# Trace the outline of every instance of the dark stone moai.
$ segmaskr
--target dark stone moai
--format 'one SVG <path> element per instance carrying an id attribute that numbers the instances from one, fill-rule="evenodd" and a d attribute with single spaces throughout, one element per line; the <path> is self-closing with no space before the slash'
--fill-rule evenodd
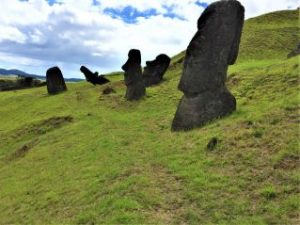
<path id="1" fill-rule="evenodd" d="M 56 94 L 67 90 L 67 89 L 61 70 L 57 67 L 53 67 L 49 69 L 48 69 L 46 73 L 46 77 L 47 89 L 49 94 Z"/>
<path id="2" fill-rule="evenodd" d="M 138 100 L 144 96 L 146 92 L 144 83 L 142 79 L 142 78 L 141 55 L 139 50 L 133 49 L 131 49 L 128 54 L 128 59 L 126 63 L 122 66 L 122 70 L 126 71 L 125 72 L 124 74 L 125 80 L 125 84 L 127 87 L 125 98 L 128 100 Z"/>
<path id="3" fill-rule="evenodd" d="M 187 130 L 202 126 L 206 123 L 217 118 L 230 114 L 236 109 L 236 101 L 234 97 L 228 90 L 225 85 L 227 74 L 228 65 L 234 64 L 237 58 L 244 20 L 244 8 L 237 0 L 229 0 L 225 1 L 219 1 L 214 3 L 207 7 L 201 16 L 198 21 L 198 30 L 188 46 L 185 57 L 183 73 L 178 87 L 184 94 L 180 102 L 172 124 L 172 131 Z"/>
<path id="4" fill-rule="evenodd" d="M 159 84 L 162 80 L 164 75 L 168 68 L 171 60 L 170 57 L 164 54 L 161 54 L 157 56 L 155 60 L 146 62 L 146 67 L 144 68 L 143 77 L 144 82 L 146 87 L 153 85 Z"/>
<path id="5" fill-rule="evenodd" d="M 94 73 L 90 71 L 87 67 L 83 66 L 81 66 L 80 71 L 85 75 L 86 81 L 87 81 L 93 84 L 94 85 L 98 84 L 100 85 L 105 84 L 111 81 L 109 81 L 109 80 L 102 75 L 100 75 L 99 77 L 98 72 L 96 72 Z"/>

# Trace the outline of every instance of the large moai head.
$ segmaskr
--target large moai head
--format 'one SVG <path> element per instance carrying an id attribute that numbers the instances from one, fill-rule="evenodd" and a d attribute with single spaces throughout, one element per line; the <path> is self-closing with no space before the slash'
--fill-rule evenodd
<path id="1" fill-rule="evenodd" d="M 99 76 L 97 72 L 94 73 L 90 71 L 87 67 L 83 66 L 82 67 L 81 65 L 80 70 L 84 75 L 86 79 L 86 81 L 87 81 L 93 84 L 94 85 L 99 84 L 97 85 L 101 85 L 109 82 L 111 82 L 103 76 Z"/>
<path id="2" fill-rule="evenodd" d="M 225 85 L 227 74 L 228 65 L 234 64 L 237 58 L 244 20 L 244 8 L 237 0 L 222 0 L 214 3 L 208 6 L 198 20 L 198 30 L 188 46 L 185 57 L 183 73 L 178 88 L 185 94 L 180 102 L 172 124 L 172 130 L 188 130 L 197 127 L 199 127 L 212 120 L 229 114 L 236 109 L 236 101 L 233 95 L 227 89 Z"/>
<path id="3" fill-rule="evenodd" d="M 127 87 L 126 95 L 125 96 L 127 100 L 138 100 L 145 95 L 145 86 L 142 79 L 141 57 L 141 54 L 139 50 L 135 49 L 131 49 L 128 54 L 128 59 L 126 63 L 122 66 L 122 68 L 124 72 L 125 84 Z"/>
<path id="4" fill-rule="evenodd" d="M 143 79 L 145 83 L 146 86 L 149 86 L 157 84 L 161 82 L 163 78 L 163 76 L 167 70 L 170 64 L 171 59 L 170 58 L 170 57 L 164 54 L 161 54 L 157 56 L 155 60 L 146 62 L 146 66 L 144 69 L 143 75 Z"/>
<path id="5" fill-rule="evenodd" d="M 188 46 L 184 63 L 184 70 L 179 85 L 179 89 L 187 95 L 194 95 L 207 90 L 213 90 L 225 84 L 228 65 L 234 64 L 237 58 L 241 36 L 241 33 L 244 21 L 244 8 L 237 0 L 228 0 L 224 1 L 219 1 L 212 4 L 207 7 L 198 20 L 198 30 Z"/>
<path id="6" fill-rule="evenodd" d="M 46 73 L 46 76 L 47 90 L 49 94 L 56 94 L 67 90 L 67 89 L 61 70 L 57 67 L 53 67 L 49 69 L 48 69 Z"/>

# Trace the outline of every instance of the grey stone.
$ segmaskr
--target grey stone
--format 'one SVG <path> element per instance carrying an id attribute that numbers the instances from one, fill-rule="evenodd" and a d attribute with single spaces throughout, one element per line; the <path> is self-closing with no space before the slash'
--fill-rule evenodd
<path id="1" fill-rule="evenodd" d="M 170 57 L 164 54 L 161 54 L 157 56 L 155 60 L 146 62 L 146 67 L 144 68 L 143 77 L 144 82 L 146 87 L 158 84 L 162 81 L 163 77 L 169 66 L 171 61 Z"/>
<path id="2" fill-rule="evenodd" d="M 125 71 L 124 75 L 125 79 L 125 84 L 127 87 L 125 98 L 130 101 L 134 100 L 138 100 L 142 98 L 145 95 L 146 91 L 144 83 L 142 77 L 141 56 L 140 51 L 135 49 L 131 49 L 128 54 L 128 59 L 126 63 L 122 66 L 123 71 Z"/>
<path id="3" fill-rule="evenodd" d="M 49 69 L 48 69 L 46 73 L 46 76 L 47 90 L 49 94 L 56 94 L 67 90 L 67 89 L 61 70 L 57 67 L 53 67 Z"/>
<path id="4" fill-rule="evenodd" d="M 172 124 L 172 130 L 188 130 L 193 128 L 200 127 L 212 120 L 229 114 L 235 110 L 236 106 L 236 101 L 233 95 L 226 88 L 225 83 L 227 76 L 228 65 L 234 64 L 237 58 L 244 20 L 244 7 L 236 0 L 217 1 L 207 7 L 198 20 L 198 30 L 188 46 L 185 57 L 183 73 L 178 88 L 185 94 L 180 102 Z"/>

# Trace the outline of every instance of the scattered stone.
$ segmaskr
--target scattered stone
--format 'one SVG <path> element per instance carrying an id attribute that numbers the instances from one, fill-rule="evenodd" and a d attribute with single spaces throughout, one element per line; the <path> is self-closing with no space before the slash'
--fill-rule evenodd
<path id="1" fill-rule="evenodd" d="M 49 69 L 48 69 L 46 73 L 46 75 L 47 89 L 49 94 L 56 94 L 67 90 L 67 89 L 61 70 L 57 67 L 53 67 Z"/>
<path id="2" fill-rule="evenodd" d="M 102 92 L 103 95 L 108 95 L 112 93 L 116 93 L 116 91 L 111 87 L 106 87 Z"/>
<path id="3" fill-rule="evenodd" d="M 287 56 L 287 58 L 291 58 L 296 56 L 300 54 L 300 43 L 299 43 L 294 50 L 291 51 Z"/>
<path id="4" fill-rule="evenodd" d="M 215 137 L 214 137 L 208 142 L 207 146 L 207 150 L 211 150 L 210 151 L 214 150 L 217 145 L 218 141 L 219 140 Z"/>
<path id="5" fill-rule="evenodd" d="M 184 64 L 184 70 L 178 87 L 184 94 L 180 102 L 172 124 L 172 131 L 187 130 L 203 126 L 208 122 L 217 118 L 222 117 L 231 113 L 236 109 L 236 101 L 234 97 L 228 90 L 225 85 L 228 65 L 234 64 L 238 55 L 239 46 L 244 19 L 244 8 L 237 0 L 230 0 L 215 2 L 205 9 L 198 21 L 198 30 L 187 48 Z"/>
<path id="6" fill-rule="evenodd" d="M 87 81 L 93 84 L 94 85 L 99 84 L 97 85 L 101 85 L 109 82 L 111 81 L 109 80 L 108 79 L 103 76 L 105 75 L 99 75 L 98 72 L 93 73 L 93 72 L 90 71 L 87 67 L 83 66 L 81 66 L 80 71 L 85 75 L 86 81 Z"/>
<path id="7" fill-rule="evenodd" d="M 146 67 L 144 68 L 143 77 L 144 82 L 146 87 L 153 85 L 159 84 L 162 80 L 164 75 L 168 68 L 171 60 L 170 57 L 164 54 L 161 54 L 157 56 L 155 60 L 146 62 Z"/>
<path id="8" fill-rule="evenodd" d="M 126 63 L 122 66 L 122 70 L 126 72 L 124 74 L 125 80 L 125 84 L 127 87 L 125 98 L 130 101 L 134 100 L 138 100 L 144 96 L 146 92 L 144 83 L 142 79 L 141 55 L 140 51 L 135 49 L 131 49 L 128 54 L 128 59 Z"/>

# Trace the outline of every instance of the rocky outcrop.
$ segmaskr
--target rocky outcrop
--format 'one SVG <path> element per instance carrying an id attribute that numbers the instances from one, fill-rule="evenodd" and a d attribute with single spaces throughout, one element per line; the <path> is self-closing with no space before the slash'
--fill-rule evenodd
<path id="1" fill-rule="evenodd" d="M 46 76 L 47 90 L 49 94 L 56 94 L 67 90 L 67 89 L 61 70 L 57 67 L 53 67 L 49 69 L 48 69 L 46 73 Z"/>
<path id="2" fill-rule="evenodd" d="M 144 82 L 146 87 L 158 84 L 162 81 L 163 77 L 169 66 L 171 61 L 170 57 L 164 54 L 161 54 L 157 56 L 155 60 L 146 62 L 146 67 L 144 68 L 143 77 Z"/>
<path id="3" fill-rule="evenodd" d="M 109 80 L 102 75 L 99 76 L 98 72 L 93 73 L 93 72 L 90 71 L 87 67 L 83 66 L 81 66 L 80 70 L 84 75 L 86 79 L 86 81 L 87 81 L 93 84 L 94 85 L 99 84 L 97 85 L 107 84 L 105 83 L 111 82 Z"/>
<path id="4" fill-rule="evenodd" d="M 228 90 L 225 85 L 227 74 L 228 65 L 234 64 L 237 59 L 242 29 L 244 21 L 244 8 L 237 0 L 229 0 L 225 1 L 218 1 L 208 6 L 198 20 L 198 30 L 188 46 L 185 57 L 183 73 L 178 87 L 184 94 L 180 102 L 172 124 L 172 131 L 183 130 L 188 130 L 197 127 L 199 127 L 212 120 L 229 114 L 236 109 L 236 101 L 234 97 Z"/>
<path id="5" fill-rule="evenodd" d="M 127 87 L 125 98 L 130 101 L 134 100 L 138 100 L 142 98 L 145 94 L 146 92 L 144 83 L 142 79 L 142 78 L 141 55 L 139 50 L 133 49 L 131 49 L 128 54 L 128 59 L 126 63 L 122 66 L 122 70 L 126 72 L 124 74 L 125 80 L 125 84 Z"/>

